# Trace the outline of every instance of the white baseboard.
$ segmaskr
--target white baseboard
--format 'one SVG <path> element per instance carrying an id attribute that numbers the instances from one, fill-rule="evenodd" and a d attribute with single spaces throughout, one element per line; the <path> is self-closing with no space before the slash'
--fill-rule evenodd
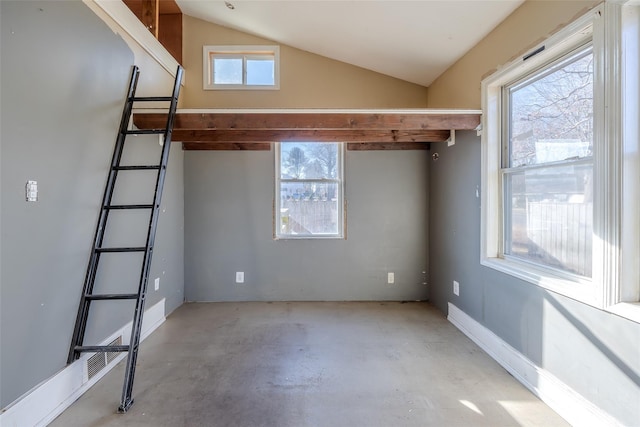
<path id="1" fill-rule="evenodd" d="M 454 305 L 449 302 L 448 307 L 448 320 L 486 352 L 520 382 L 573 426 L 622 426 L 618 421 L 582 396 L 545 369 L 539 367 L 488 329 L 476 321 Z"/>
<path id="2" fill-rule="evenodd" d="M 127 355 L 124 353 L 119 355 L 89 380 L 86 370 L 86 362 L 90 355 L 85 355 L 50 378 L 46 380 L 8 406 L 5 412 L 0 415 L 0 426 L 8 427 L 45 426 L 52 421 L 122 360 Z M 145 311 L 141 334 L 141 341 L 147 337 L 165 321 L 165 299 L 163 299 Z M 132 322 L 130 322 L 100 344 L 105 345 L 119 336 L 123 336 L 123 344 L 128 343 L 131 334 Z"/>

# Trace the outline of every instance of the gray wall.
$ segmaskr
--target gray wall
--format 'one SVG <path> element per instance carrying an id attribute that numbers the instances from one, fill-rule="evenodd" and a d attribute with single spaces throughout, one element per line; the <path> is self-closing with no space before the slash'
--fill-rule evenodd
<path id="1" fill-rule="evenodd" d="M 501 338 L 532 361 L 550 372 L 562 381 L 626 425 L 637 425 L 640 418 L 640 325 L 511 277 L 480 265 L 480 199 L 475 196 L 480 183 L 480 141 L 474 132 L 458 132 L 456 145 L 449 148 L 442 146 L 435 149 L 440 155 L 439 161 L 432 162 L 430 169 L 430 270 L 429 279 L 431 300 L 446 314 L 448 301 L 455 305 Z M 452 280 L 460 282 L 460 297 L 452 294 Z"/>
<path id="2" fill-rule="evenodd" d="M 423 272 L 427 270 L 428 151 L 363 152 L 347 152 L 345 163 L 347 210 L 347 240 L 273 240 L 274 150 L 262 152 L 185 152 L 185 294 L 188 301 L 343 300 L 425 300 L 428 296 Z M 235 271 L 245 271 L 245 284 L 235 284 Z M 390 270 L 395 273 L 395 285 L 387 284 L 387 274 Z"/>
<path id="3" fill-rule="evenodd" d="M 1 1 L 0 5 L 1 25 L 1 164 L 0 355 L 0 406 L 4 407 L 64 367 L 101 197 L 119 121 L 133 56 L 128 46 L 80 1 L 50 2 Z M 160 292 L 150 292 L 148 307 L 166 296 L 168 312 L 183 302 L 183 212 L 182 151 L 176 146 L 172 154 L 163 206 L 167 210 L 161 215 L 151 278 L 162 277 Z M 130 304 L 126 309 L 99 310 L 89 324 L 88 340 L 101 340 L 132 319 Z M 97 288 L 110 289 L 110 279 L 133 277 L 132 289 L 136 288 L 140 265 L 103 262 Z M 154 152 L 154 161 L 159 155 L 157 140 L 140 138 L 126 156 L 133 159 Z M 118 192 L 117 198 L 133 200 L 138 193 L 144 193 L 143 185 L 129 180 Z M 25 203 L 24 187 L 27 179 L 38 180 L 39 202 Z M 115 224 L 121 220 L 113 220 L 115 233 L 120 240 L 139 232 L 137 227 Z"/>

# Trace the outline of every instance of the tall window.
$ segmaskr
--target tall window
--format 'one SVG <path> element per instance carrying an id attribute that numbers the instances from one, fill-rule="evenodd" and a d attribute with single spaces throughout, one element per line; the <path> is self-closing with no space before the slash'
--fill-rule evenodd
<path id="1" fill-rule="evenodd" d="M 343 187 L 343 143 L 308 143 L 284 142 L 276 145 L 276 177 L 275 238 L 343 238 Z"/>
<path id="2" fill-rule="evenodd" d="M 503 103 L 506 113 L 504 130 L 501 171 L 503 190 L 503 236 L 504 254 L 560 271 L 586 277 L 592 276 L 593 190 L 593 96 L 594 58 L 590 44 L 567 54 L 519 80 L 503 87 Z"/>
<path id="3" fill-rule="evenodd" d="M 279 89 L 279 46 L 204 46 L 203 51 L 203 89 Z"/>
<path id="4" fill-rule="evenodd" d="M 526 55 L 501 68 L 482 82 L 483 123 L 482 138 L 482 264 L 531 283 L 584 302 L 640 321 L 640 201 L 640 159 L 638 77 L 638 53 L 640 49 L 640 6 L 632 2 L 624 6 L 611 2 L 605 2 L 562 29 Z"/>

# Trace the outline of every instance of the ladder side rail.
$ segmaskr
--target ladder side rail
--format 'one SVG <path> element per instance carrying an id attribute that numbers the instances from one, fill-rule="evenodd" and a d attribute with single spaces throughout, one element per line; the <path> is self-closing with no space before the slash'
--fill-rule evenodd
<path id="1" fill-rule="evenodd" d="M 135 94 L 139 76 L 139 68 L 133 65 L 126 98 L 121 118 L 119 130 L 113 152 L 112 159 L 104 192 L 99 216 L 96 227 L 81 296 L 67 361 L 67 365 L 79 358 L 80 353 L 74 348 L 82 343 L 86 329 L 90 302 L 84 295 L 92 293 L 100 257 L 100 253 L 96 252 L 95 248 L 102 245 L 109 211 L 104 209 L 104 206 L 110 204 L 118 171 L 114 168 L 119 165 L 123 153 L 124 141 L 126 137 L 125 132 L 129 123 L 132 107 L 131 99 Z"/>
<path id="2" fill-rule="evenodd" d="M 118 412 L 126 412 L 133 403 L 132 394 L 143 316 L 154 244 L 158 220 L 171 143 L 171 138 L 183 72 L 183 68 L 178 66 L 165 130 L 164 141 L 160 158 L 160 167 L 158 171 L 153 201 L 153 206 L 147 236 L 146 247 L 138 290 L 139 294 L 135 309 L 126 367 L 121 402 Z"/>

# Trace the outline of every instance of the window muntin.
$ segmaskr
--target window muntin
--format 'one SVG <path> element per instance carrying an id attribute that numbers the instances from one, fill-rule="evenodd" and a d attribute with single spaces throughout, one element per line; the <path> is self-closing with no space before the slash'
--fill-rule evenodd
<path id="1" fill-rule="evenodd" d="M 503 202 L 503 254 L 547 268 L 588 278 L 592 277 L 593 193 L 593 109 L 594 87 L 593 53 L 590 45 L 582 47 L 539 69 L 513 84 L 503 86 L 503 102 L 506 115 L 501 174 Z"/>
<path id="2" fill-rule="evenodd" d="M 276 145 L 276 175 L 275 238 L 343 238 L 343 143 L 308 143 L 284 142 Z"/>
<path id="3" fill-rule="evenodd" d="M 203 59 L 203 89 L 231 89 L 235 90 L 254 89 L 279 89 L 279 46 L 204 46 Z"/>

